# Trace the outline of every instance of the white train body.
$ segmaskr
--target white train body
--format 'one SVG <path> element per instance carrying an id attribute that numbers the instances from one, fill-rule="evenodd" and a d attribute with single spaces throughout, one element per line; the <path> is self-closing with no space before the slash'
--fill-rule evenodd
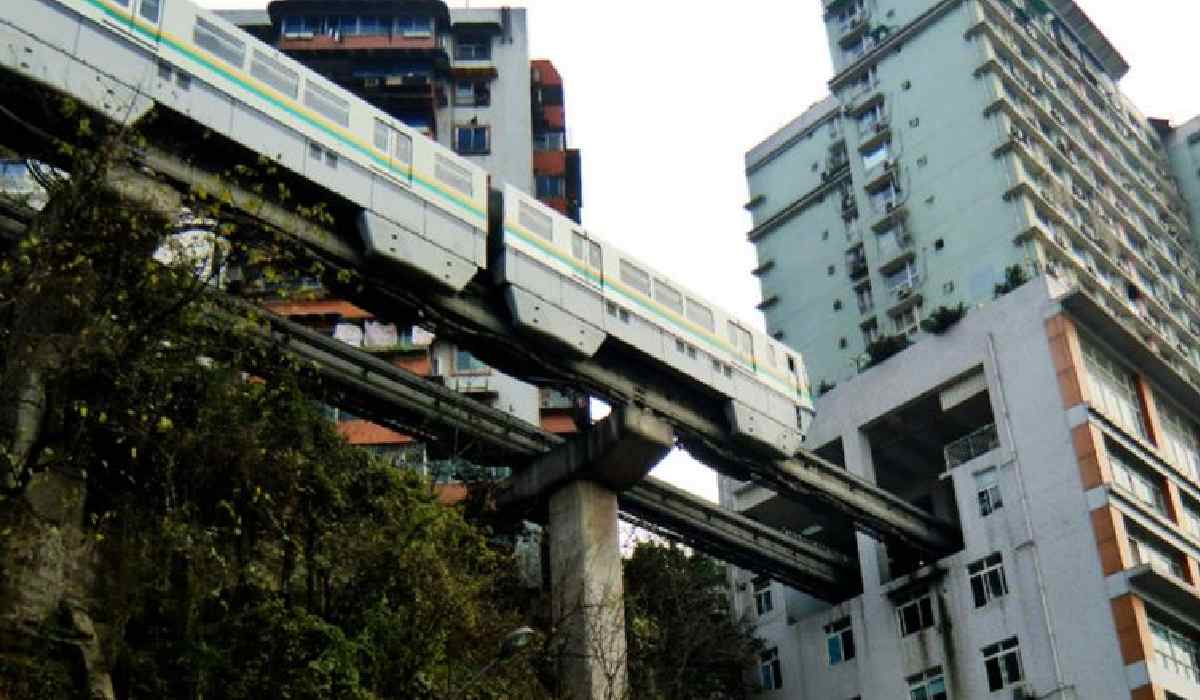
<path id="1" fill-rule="evenodd" d="M 488 266 L 489 180 L 485 171 L 210 12 L 184 0 L 3 0 L 0 23 L 0 65 L 64 92 L 120 122 L 135 122 L 157 102 L 273 161 L 359 207 L 358 228 L 367 254 L 458 291 Z M 591 357 L 604 342 L 620 342 L 728 397 L 727 414 L 734 433 L 789 455 L 799 444 L 812 410 L 807 379 L 799 355 L 739 321 L 516 189 L 507 187 L 495 201 L 501 204 L 494 277 L 503 287 L 516 326 L 556 340 L 572 352 Z"/>
<path id="2" fill-rule="evenodd" d="M 636 349 L 683 374 L 695 378 L 729 398 L 726 414 L 735 433 L 790 455 L 798 448 L 812 411 L 807 377 L 798 354 L 661 274 L 519 190 L 508 186 L 504 191 L 503 239 L 495 270 L 497 281 L 507 285 L 506 295 L 514 322 L 522 329 L 555 339 L 578 353 L 591 356 L 607 337 Z"/>

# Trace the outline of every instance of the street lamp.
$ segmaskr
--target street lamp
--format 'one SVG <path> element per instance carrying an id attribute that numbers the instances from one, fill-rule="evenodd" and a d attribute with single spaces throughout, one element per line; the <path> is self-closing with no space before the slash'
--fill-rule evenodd
<path id="1" fill-rule="evenodd" d="M 521 626 L 508 633 L 502 641 L 496 657 L 475 673 L 456 695 L 460 697 L 464 697 L 466 692 L 479 683 L 491 669 L 500 663 L 512 657 L 529 644 L 537 634 L 536 630 L 528 626 Z"/>

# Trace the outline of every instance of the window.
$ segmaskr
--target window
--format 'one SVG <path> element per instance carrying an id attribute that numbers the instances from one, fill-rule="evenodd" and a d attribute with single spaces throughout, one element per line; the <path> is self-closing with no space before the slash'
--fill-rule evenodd
<path id="1" fill-rule="evenodd" d="M 861 326 L 863 340 L 864 342 L 864 346 L 868 346 L 879 340 L 879 334 L 878 325 L 874 319 L 872 319 Z"/>
<path id="2" fill-rule="evenodd" d="M 1023 677 L 1017 637 L 1012 637 L 1003 641 L 984 647 L 982 651 L 984 658 L 989 691 L 997 691 L 1021 681 Z"/>
<path id="3" fill-rule="evenodd" d="M 948 700 L 943 670 L 941 666 L 935 666 L 921 673 L 906 678 L 909 688 L 909 700 Z"/>
<path id="4" fill-rule="evenodd" d="M 518 220 L 522 226 L 547 240 L 553 240 L 553 222 L 549 216 L 528 203 L 521 201 L 518 208 Z"/>
<path id="5" fill-rule="evenodd" d="M 766 690 L 783 689 L 781 662 L 779 657 L 777 648 L 773 648 L 760 654 L 760 676 L 762 688 Z"/>
<path id="6" fill-rule="evenodd" d="M 313 83 L 310 77 L 306 82 L 304 101 L 306 105 L 343 126 L 349 126 L 349 101 L 330 90 Z"/>
<path id="7" fill-rule="evenodd" d="M 460 348 L 456 348 L 454 360 L 455 373 L 478 373 L 488 370 L 488 367 L 467 350 Z"/>
<path id="8" fill-rule="evenodd" d="M 1148 437 L 1142 413 L 1134 376 L 1122 366 L 1093 344 L 1089 342 L 1082 342 L 1082 347 L 1088 378 L 1089 396 L 1097 409 L 1114 422 L 1144 439 Z"/>
<path id="9" fill-rule="evenodd" d="M 461 154 L 489 154 L 489 140 L 490 130 L 488 126 L 471 125 L 456 127 L 456 151 Z"/>
<path id="10" fill-rule="evenodd" d="M 992 600 L 1006 595 L 1008 591 L 1001 553 L 995 553 L 985 558 L 968 564 L 968 574 L 974 602 L 976 608 L 982 607 Z"/>
<path id="11" fill-rule="evenodd" d="M 679 291 L 670 285 L 658 279 L 654 279 L 654 295 L 655 299 L 670 309 L 678 314 L 683 315 L 684 311 L 684 307 L 683 298 Z"/>
<path id="12" fill-rule="evenodd" d="M 435 160 L 435 174 L 438 179 L 466 195 L 473 196 L 474 190 L 471 171 L 438 153 Z M 411 159 L 411 140 L 409 146 L 409 154 Z"/>
<path id="13" fill-rule="evenodd" d="M 483 81 L 459 81 L 455 83 L 454 101 L 455 105 L 482 107 L 490 105 L 490 87 L 488 83 Z"/>
<path id="14" fill-rule="evenodd" d="M 319 28 L 319 23 L 316 18 L 305 16 L 289 16 L 282 19 L 282 33 L 285 38 L 310 38 L 316 34 Z"/>
<path id="15" fill-rule="evenodd" d="M 889 177 L 882 186 L 869 192 L 870 201 L 875 210 L 881 213 L 885 213 L 892 210 L 897 204 L 901 190 L 897 185 L 894 178 Z"/>
<path id="16" fill-rule="evenodd" d="M 153 23 L 157 23 L 161 15 L 162 0 L 142 0 L 140 7 L 140 13 L 143 18 Z"/>
<path id="17" fill-rule="evenodd" d="M 866 313 L 874 308 L 874 304 L 872 290 L 870 284 L 865 284 L 855 288 L 855 292 L 860 313 Z"/>
<path id="18" fill-rule="evenodd" d="M 862 153 L 864 170 L 870 170 L 881 164 L 888 159 L 890 143 L 887 141 L 883 141 Z"/>
<path id="19" fill-rule="evenodd" d="M 981 517 L 985 517 L 1004 506 L 998 479 L 998 471 L 996 467 L 991 467 L 974 474 L 977 497 Z"/>
<path id="20" fill-rule="evenodd" d="M 1183 512 L 1183 518 L 1185 530 L 1195 538 L 1200 539 L 1200 511 L 1190 505 L 1185 505 Z"/>
<path id="21" fill-rule="evenodd" d="M 902 637 L 910 635 L 934 625 L 934 618 L 932 596 L 928 591 L 922 594 L 911 594 L 906 598 L 897 602 L 897 617 Z"/>
<path id="22" fill-rule="evenodd" d="M 1196 478 L 1200 478 L 1200 445 L 1194 425 L 1180 412 L 1169 403 L 1156 395 L 1156 403 L 1162 420 L 1164 447 L 1174 464 L 1184 472 Z"/>
<path id="23" fill-rule="evenodd" d="M 535 151 L 559 151 L 565 149 L 565 133 L 552 131 L 535 134 L 533 140 L 533 146 Z"/>
<path id="24" fill-rule="evenodd" d="M 875 104 L 868 109 L 857 116 L 859 132 L 861 136 L 866 137 L 874 132 L 882 129 L 885 124 L 885 118 L 883 104 Z"/>
<path id="25" fill-rule="evenodd" d="M 854 659 L 856 655 L 851 618 L 847 616 L 823 627 L 826 634 L 828 659 L 831 666 Z"/>
<path id="26" fill-rule="evenodd" d="M 257 49 L 252 52 L 252 58 L 250 71 L 253 76 L 285 95 L 294 99 L 299 95 L 299 74 L 271 56 Z"/>
<path id="27" fill-rule="evenodd" d="M 689 320 L 703 327 L 711 332 L 715 330 L 715 320 L 712 311 L 705 305 L 689 297 L 687 298 L 686 315 Z"/>
<path id="28" fill-rule="evenodd" d="M 491 60 L 492 39 L 487 36 L 464 36 L 456 39 L 454 56 L 455 60 Z"/>
<path id="29" fill-rule="evenodd" d="M 754 599 L 756 612 L 758 616 L 764 615 L 773 610 L 773 601 L 770 586 L 770 580 L 762 577 L 755 577 L 753 580 Z"/>
<path id="30" fill-rule="evenodd" d="M 433 33 L 433 21 L 431 17 L 418 15 L 404 15 L 396 17 L 395 28 L 395 33 L 405 37 L 413 37 L 428 36 Z"/>
<path id="31" fill-rule="evenodd" d="M 889 291 L 895 291 L 901 288 L 911 288 L 916 286 L 920 281 L 920 275 L 913 260 L 908 260 L 894 271 L 884 274 L 884 279 L 885 285 Z"/>
<path id="32" fill-rule="evenodd" d="M 221 59 L 230 64 L 239 67 L 243 66 L 245 54 L 245 43 L 239 39 L 233 34 L 222 29 L 202 17 L 197 19 L 193 35 L 194 43 Z"/>
<path id="33" fill-rule="evenodd" d="M 752 354 L 752 337 L 749 332 L 742 328 L 732 321 L 727 321 L 727 333 L 730 343 L 734 349 L 746 354 Z"/>
<path id="34" fill-rule="evenodd" d="M 1139 501 L 1163 515 L 1167 514 L 1166 501 L 1160 484 L 1157 479 L 1134 465 L 1132 461 L 1109 444 L 1108 459 L 1115 483 L 1131 494 Z"/>
<path id="35" fill-rule="evenodd" d="M 1195 639 L 1151 618 L 1149 622 L 1153 640 L 1154 660 L 1157 665 L 1169 671 L 1189 679 L 1194 682 L 1200 682 L 1200 648 Z"/>
<path id="36" fill-rule="evenodd" d="M 1185 577 L 1184 567 L 1180 560 L 1179 556 L 1164 545 L 1153 542 L 1146 534 L 1130 532 L 1129 544 L 1135 565 L 1148 564 L 1158 571 L 1170 574 L 1181 579 Z"/>
<path id="37" fill-rule="evenodd" d="M 597 242 L 588 240 L 585 236 L 577 232 L 573 232 L 572 237 L 572 252 L 575 258 L 588 263 L 593 268 L 600 269 L 602 265 L 602 258 L 601 247 Z"/>
<path id="38" fill-rule="evenodd" d="M 649 274 L 644 270 L 626 260 L 620 260 L 619 269 L 621 280 L 646 296 L 651 297 L 651 284 Z"/>
<path id="39" fill-rule="evenodd" d="M 560 175 L 537 175 L 535 178 L 535 193 L 538 198 L 560 198 L 565 197 L 565 178 Z"/>

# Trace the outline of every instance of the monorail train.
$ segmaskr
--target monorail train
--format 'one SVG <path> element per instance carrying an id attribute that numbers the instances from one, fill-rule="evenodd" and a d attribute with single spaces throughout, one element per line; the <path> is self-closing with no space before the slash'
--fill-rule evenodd
<path id="1" fill-rule="evenodd" d="M 0 65 L 70 95 L 118 121 L 135 122 L 157 103 L 274 161 L 358 207 L 358 229 L 369 257 L 410 270 L 453 290 L 462 290 L 485 269 L 504 291 L 513 322 L 521 330 L 557 341 L 565 351 L 591 357 L 606 342 L 618 342 L 727 396 L 726 411 L 733 433 L 788 455 L 797 450 L 812 411 L 808 380 L 799 355 L 509 185 L 492 192 L 487 172 L 217 16 L 185 0 L 4 0 L 0 16 Z"/>

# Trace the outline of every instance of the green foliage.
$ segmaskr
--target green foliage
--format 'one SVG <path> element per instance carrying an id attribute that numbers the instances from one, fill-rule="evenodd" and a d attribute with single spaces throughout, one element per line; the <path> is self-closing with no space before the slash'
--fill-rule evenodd
<path id="1" fill-rule="evenodd" d="M 923 331 L 934 334 L 941 334 L 946 332 L 967 314 L 967 306 L 961 302 L 955 307 L 940 306 L 927 317 L 921 321 L 921 327 Z"/>
<path id="2" fill-rule="evenodd" d="M 664 700 L 679 698 L 733 699 L 746 697 L 749 689 L 744 679 L 745 670 L 753 663 L 759 647 L 747 622 L 734 620 L 729 609 L 726 577 L 721 567 L 711 559 L 698 555 L 690 555 L 680 548 L 644 542 L 637 545 L 625 564 L 626 611 L 630 685 L 639 699 Z"/>
<path id="3" fill-rule="evenodd" d="M 994 286 L 994 298 L 997 299 L 1025 284 L 1030 279 L 1024 267 L 1020 265 L 1012 265 L 1005 269 L 1005 281 Z"/>
<path id="4" fill-rule="evenodd" d="M 884 362 L 891 357 L 909 347 L 912 343 L 906 335 L 901 335 L 886 336 L 882 337 L 868 345 L 866 350 L 868 357 L 867 362 L 859 368 L 861 372 Z"/>
<path id="5" fill-rule="evenodd" d="M 96 151 L 73 146 L 71 176 L 52 184 L 51 203 L 0 266 L 0 411 L 4 416 L 1 446 L 13 444 L 15 389 L 37 376 L 46 398 L 30 454 L 3 451 L 18 488 L 35 472 L 51 469 L 77 475 L 86 482 L 87 533 L 103 557 L 92 616 L 112 637 L 117 697 L 224 698 L 537 698 L 543 695 L 533 665 L 541 651 L 537 647 L 490 669 L 485 683 L 466 686 L 494 658 L 501 638 L 520 623 L 510 561 L 458 512 L 437 504 L 428 483 L 344 443 L 299 387 L 300 368 L 258 338 L 256 315 L 218 301 L 194 265 L 157 263 L 151 255 L 174 231 L 174 215 L 143 200 L 117 198 L 109 185 L 129 142 L 113 142 Z M 237 255 L 294 263 L 272 236 L 223 225 L 217 230 Z M 14 698 L 71 696 L 48 687 L 59 675 L 33 680 L 13 662 L 0 656 L 0 695 Z M 228 193 L 195 192 L 192 214 L 216 219 L 227 212 Z"/>

